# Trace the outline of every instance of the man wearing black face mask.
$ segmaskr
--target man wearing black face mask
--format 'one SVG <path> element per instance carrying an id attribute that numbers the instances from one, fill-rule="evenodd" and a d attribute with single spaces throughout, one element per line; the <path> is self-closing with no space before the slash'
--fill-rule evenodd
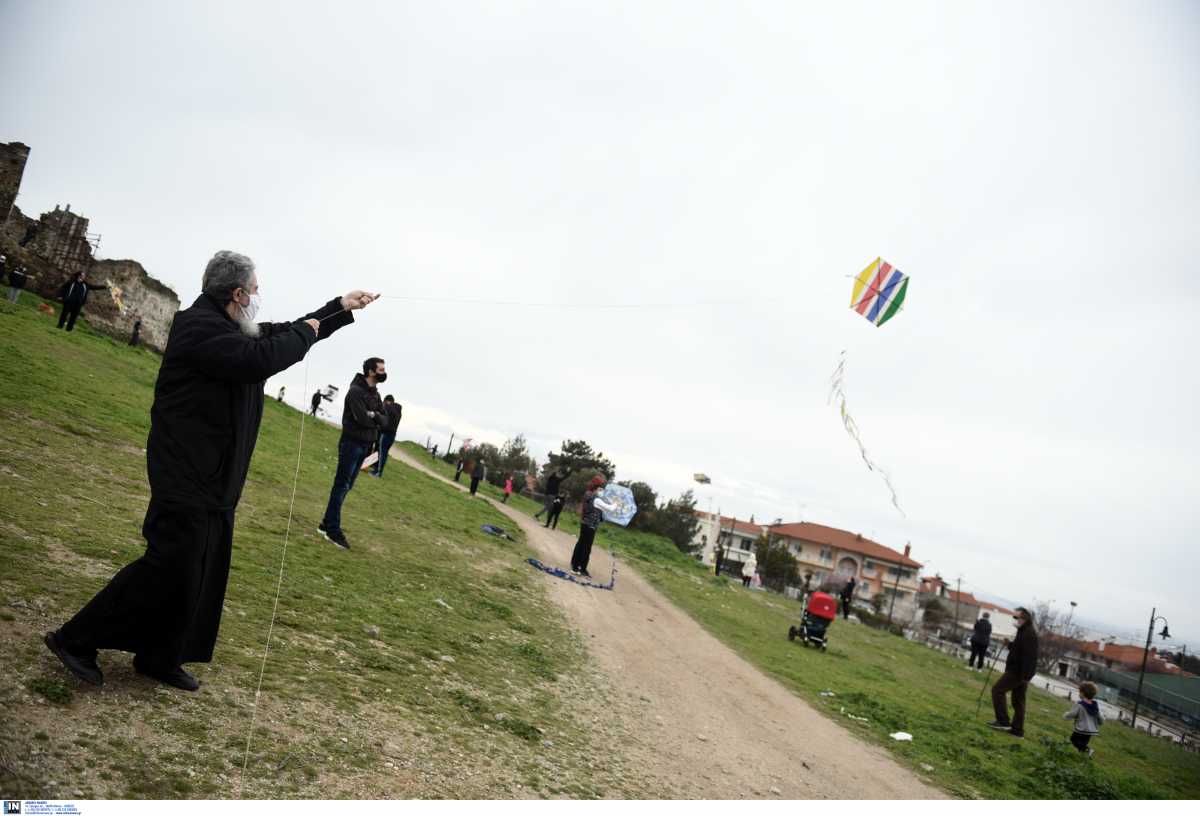
<path id="1" fill-rule="evenodd" d="M 1009 731 L 1014 737 L 1023 737 L 1027 686 L 1036 674 L 1038 654 L 1038 640 L 1032 615 L 1026 608 L 1018 607 L 1014 615 L 1014 621 L 1018 627 L 1016 635 L 1008 647 L 1008 654 L 1003 675 L 993 686 L 992 695 L 996 719 L 989 724 L 993 729 Z M 1009 719 L 1005 694 L 1012 691 L 1013 717 Z"/>
<path id="2" fill-rule="evenodd" d="M 353 486 L 363 462 L 379 439 L 381 430 L 385 429 L 389 419 L 376 387 L 386 380 L 385 362 L 382 358 L 372 357 L 363 362 L 363 373 L 355 376 L 345 397 L 342 423 L 343 432 L 339 442 L 337 471 L 323 519 L 317 529 L 329 540 L 342 549 L 348 550 L 350 546 L 341 524 L 341 508 L 346 496 Z"/>

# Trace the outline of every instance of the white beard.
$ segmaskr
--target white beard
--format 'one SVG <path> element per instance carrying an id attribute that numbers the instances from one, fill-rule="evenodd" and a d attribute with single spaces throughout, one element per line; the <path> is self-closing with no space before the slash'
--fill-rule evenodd
<path id="1" fill-rule="evenodd" d="M 256 338 L 260 333 L 259 325 L 255 322 L 248 320 L 244 315 L 240 314 L 235 319 L 241 331 L 248 336 Z"/>

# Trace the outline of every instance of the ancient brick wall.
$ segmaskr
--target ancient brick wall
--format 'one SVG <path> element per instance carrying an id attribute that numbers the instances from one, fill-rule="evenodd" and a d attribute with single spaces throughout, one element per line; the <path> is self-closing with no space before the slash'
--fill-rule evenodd
<path id="1" fill-rule="evenodd" d="M 17 197 L 23 173 L 30 149 L 24 144 L 17 142 L 5 144 L 0 144 L 0 225 L 4 224 L 8 217 Z"/>
<path id="2" fill-rule="evenodd" d="M 98 291 L 91 294 L 85 313 L 93 326 L 116 336 L 128 339 L 135 317 L 140 315 L 142 319 L 141 339 L 149 346 L 159 351 L 164 349 L 173 317 L 180 307 L 180 300 L 172 289 L 149 275 L 139 262 L 131 260 L 100 260 L 93 263 L 87 279 L 92 283 L 117 285 L 121 289 L 125 315 L 120 314 L 109 291 Z"/>

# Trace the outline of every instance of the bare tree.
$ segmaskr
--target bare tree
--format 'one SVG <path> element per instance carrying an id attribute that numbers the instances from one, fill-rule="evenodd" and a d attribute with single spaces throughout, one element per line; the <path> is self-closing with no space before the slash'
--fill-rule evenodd
<path id="1" fill-rule="evenodd" d="M 1076 647 L 1083 640 L 1083 629 L 1071 621 L 1071 616 L 1052 609 L 1048 602 L 1041 602 L 1034 608 L 1034 621 L 1038 634 L 1038 653 L 1037 670 L 1043 673 L 1053 673 L 1058 664 L 1069 651 Z"/>

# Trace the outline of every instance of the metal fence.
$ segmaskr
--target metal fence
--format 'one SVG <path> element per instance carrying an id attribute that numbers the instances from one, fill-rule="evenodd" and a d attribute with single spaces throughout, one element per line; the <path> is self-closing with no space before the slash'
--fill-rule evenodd
<path id="1" fill-rule="evenodd" d="M 1141 706 L 1173 717 L 1193 728 L 1200 726 L 1200 699 L 1173 691 L 1160 684 L 1156 675 L 1146 675 L 1141 692 Z M 1131 702 L 1136 697 L 1138 682 L 1138 674 L 1131 672 L 1119 672 L 1108 669 L 1095 667 L 1089 673 L 1094 681 L 1117 689 L 1120 696 Z M 1200 693 L 1200 680 L 1192 681 L 1197 687 L 1196 691 Z"/>

